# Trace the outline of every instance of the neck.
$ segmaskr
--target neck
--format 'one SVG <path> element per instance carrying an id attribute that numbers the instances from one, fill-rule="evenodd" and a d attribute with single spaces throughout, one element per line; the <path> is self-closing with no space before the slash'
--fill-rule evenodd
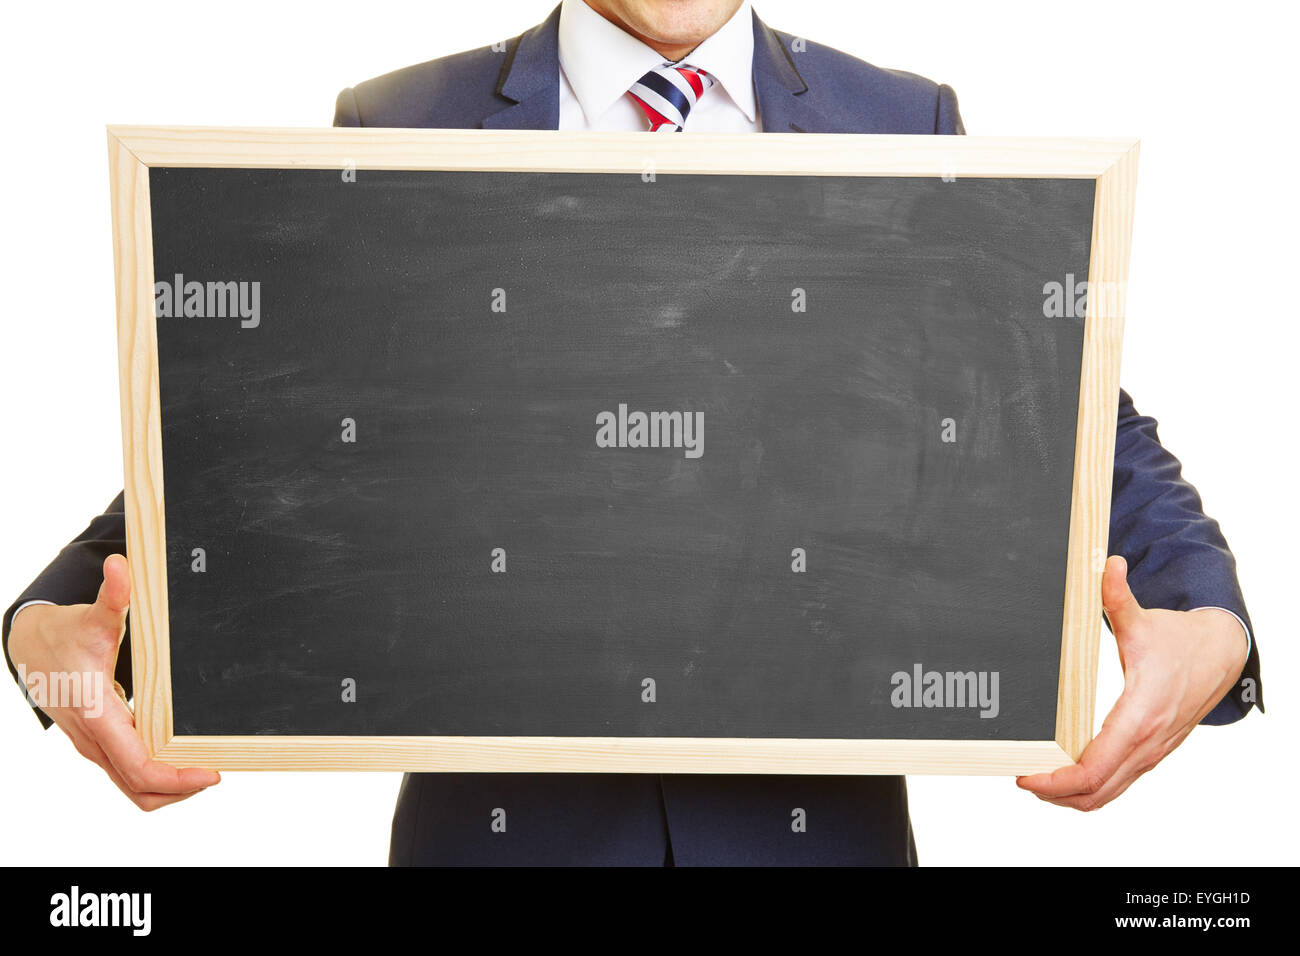
<path id="1" fill-rule="evenodd" d="M 604 18 L 622 30 L 656 51 L 668 61 L 674 63 L 683 59 L 699 46 L 699 42 L 675 43 L 655 39 L 640 32 L 605 8 L 605 4 L 597 2 L 588 2 L 587 5 L 593 9 Z"/>

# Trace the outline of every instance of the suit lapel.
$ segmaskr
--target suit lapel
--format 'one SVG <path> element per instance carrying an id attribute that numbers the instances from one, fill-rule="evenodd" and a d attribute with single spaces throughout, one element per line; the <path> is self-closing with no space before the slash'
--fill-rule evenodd
<path id="1" fill-rule="evenodd" d="M 755 12 L 753 16 L 754 42 L 753 73 L 760 120 L 764 132 L 788 133 L 795 132 L 834 132 L 829 120 L 813 106 L 807 95 L 809 89 L 795 65 L 795 58 L 785 46 L 777 33 L 762 22 Z"/>
<path id="2" fill-rule="evenodd" d="M 497 94 L 515 102 L 503 109 L 484 118 L 481 125 L 486 129 L 557 129 L 559 120 L 558 26 L 560 10 L 558 5 L 547 20 L 521 35 L 508 51 L 498 81 Z"/>

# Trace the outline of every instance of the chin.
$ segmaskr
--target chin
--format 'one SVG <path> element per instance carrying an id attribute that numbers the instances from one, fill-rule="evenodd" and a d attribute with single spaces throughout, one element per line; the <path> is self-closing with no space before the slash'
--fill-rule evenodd
<path id="1" fill-rule="evenodd" d="M 740 6 L 741 0 L 626 0 L 626 20 L 640 33 L 658 42 L 676 45 L 698 45 L 724 25 Z"/>

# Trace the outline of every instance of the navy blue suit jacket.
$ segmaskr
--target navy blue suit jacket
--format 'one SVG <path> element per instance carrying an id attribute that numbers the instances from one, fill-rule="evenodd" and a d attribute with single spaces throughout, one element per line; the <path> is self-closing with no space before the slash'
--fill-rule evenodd
<path id="1" fill-rule="evenodd" d="M 395 864 L 590 863 L 649 864 L 915 864 L 904 778 L 722 775 L 407 774 L 393 820 L 390 862 Z M 1203 513 L 1198 493 L 1181 476 L 1181 465 L 1159 442 L 1154 419 L 1138 414 L 1128 393 L 1120 391 L 1109 552 L 1128 559 L 1130 588 L 1143 606 L 1187 610 L 1204 605 L 1225 607 L 1249 624 L 1232 557 L 1216 522 Z M 558 125 L 558 7 L 546 21 L 509 42 L 503 52 L 485 48 L 448 56 L 367 81 L 338 95 L 334 123 L 342 126 L 512 129 L 556 129 Z M 912 74 L 881 69 L 814 42 L 795 54 L 792 36 L 770 29 L 755 15 L 754 82 L 764 132 L 963 134 L 954 90 Z M 6 641 L 12 610 L 27 600 L 42 599 L 64 604 L 94 601 L 106 554 L 125 551 L 121 496 L 32 583 L 3 617 Z M 1232 693 L 1206 718 L 1205 723 L 1226 723 L 1244 716 L 1252 702 Z M 1252 677 L 1259 703 L 1259 652 L 1253 649 L 1242 678 Z M 130 654 L 120 655 L 117 679 L 130 690 Z M 792 832 L 792 814 L 797 807 L 806 813 L 806 832 Z M 496 809 L 505 810 L 506 831 L 494 833 L 489 824 Z"/>

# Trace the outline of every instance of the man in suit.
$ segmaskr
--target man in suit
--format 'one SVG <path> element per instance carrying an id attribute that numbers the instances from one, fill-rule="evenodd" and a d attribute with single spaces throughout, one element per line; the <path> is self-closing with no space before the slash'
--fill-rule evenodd
<path id="1" fill-rule="evenodd" d="M 543 23 L 504 44 L 449 56 L 371 80 L 339 94 L 334 123 L 339 126 L 765 132 L 963 134 L 954 90 L 911 74 L 883 70 L 826 47 L 772 30 L 750 10 L 748 0 L 564 0 Z M 407 774 L 394 814 L 390 863 L 442 863 L 739 864 L 915 864 L 904 778 L 710 775 Z M 1018 781 L 1042 799 L 1088 811 L 1109 802 L 1181 742 L 1197 724 L 1234 722 L 1260 703 L 1259 658 L 1227 545 L 1173 456 L 1160 445 L 1154 419 L 1139 415 L 1127 393 L 1120 393 L 1109 548 L 1101 597 L 1125 667 L 1126 689 L 1078 765 Z M 129 654 L 118 652 L 126 636 L 128 585 L 121 496 L 31 584 L 3 617 L 7 657 L 27 673 L 98 670 L 123 687 L 98 718 L 52 705 L 36 712 L 45 726 L 56 721 L 135 803 L 148 810 L 185 798 L 219 781 L 211 771 L 173 769 L 147 759 L 131 728 Z M 495 807 L 509 812 L 509 833 L 493 833 L 489 823 Z M 791 810 L 806 810 L 807 832 L 792 833 Z"/>

